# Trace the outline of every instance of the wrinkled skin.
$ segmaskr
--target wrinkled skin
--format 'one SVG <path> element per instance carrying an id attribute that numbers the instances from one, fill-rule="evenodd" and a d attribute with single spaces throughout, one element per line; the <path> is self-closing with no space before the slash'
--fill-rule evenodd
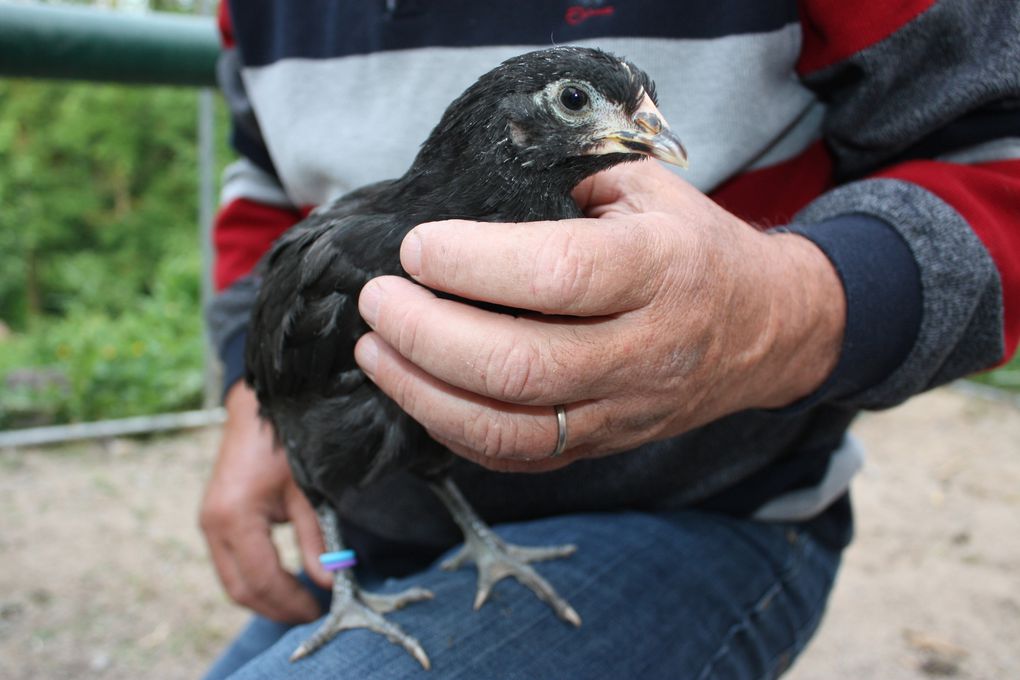
<path id="1" fill-rule="evenodd" d="M 435 438 L 457 453 L 493 470 L 546 471 L 585 457 L 607 455 L 688 430 L 742 409 L 782 407 L 812 392 L 834 368 L 842 339 L 846 303 L 838 277 L 824 254 L 802 236 L 758 232 L 654 162 L 615 167 L 582 184 L 574 194 L 588 218 L 548 223 L 497 225 L 452 221 L 419 226 L 404 239 L 402 266 L 424 285 L 461 296 L 557 316 L 512 318 L 442 299 L 404 279 L 383 276 L 367 284 L 360 298 L 360 312 L 376 333 L 361 338 L 355 357 L 372 379 Z M 565 455 L 549 460 L 556 440 L 555 404 L 567 404 L 570 435 Z"/>
<path id="2" fill-rule="evenodd" d="M 225 403 L 227 418 L 216 465 L 208 483 L 200 515 L 200 522 L 218 575 L 228 595 L 239 604 L 271 619 L 287 622 L 305 622 L 319 617 L 319 608 L 305 588 L 281 566 L 280 559 L 271 538 L 271 529 L 274 524 L 291 522 L 294 527 L 304 568 L 317 583 L 328 589 L 333 578 L 319 566 L 318 556 L 325 548 L 313 508 L 293 480 L 284 452 L 277 448 L 271 428 L 259 418 L 256 395 L 245 383 L 239 382 L 229 390 Z"/>
<path id="3" fill-rule="evenodd" d="M 835 367 L 843 332 L 845 301 L 839 280 L 829 261 L 812 243 L 798 236 L 761 234 L 652 161 L 621 166 L 583 182 L 573 194 L 588 217 L 553 224 L 483 225 L 458 221 L 419 226 L 403 241 L 402 264 L 420 283 L 458 295 L 536 311 L 584 318 L 510 318 L 441 299 L 414 283 L 394 277 L 375 279 L 361 292 L 360 311 L 373 328 L 356 346 L 356 359 L 373 380 L 442 442 L 461 455 L 494 470 L 549 470 L 583 457 L 605 455 L 690 429 L 745 407 L 782 407 L 813 391 Z M 311 620 L 317 613 L 275 559 L 268 525 L 287 518 L 298 526 L 298 537 L 316 534 L 314 514 L 307 503 L 287 502 L 297 491 L 279 454 L 280 467 L 249 466 L 250 457 L 272 445 L 272 434 L 259 423 L 250 389 L 236 384 L 240 407 L 230 408 L 220 458 L 206 494 L 202 522 L 220 578 L 235 599 L 265 615 L 282 620 Z M 567 404 L 570 437 L 565 455 L 550 461 L 557 434 L 552 404 Z M 318 575 L 313 549 L 302 548 L 306 568 Z"/>

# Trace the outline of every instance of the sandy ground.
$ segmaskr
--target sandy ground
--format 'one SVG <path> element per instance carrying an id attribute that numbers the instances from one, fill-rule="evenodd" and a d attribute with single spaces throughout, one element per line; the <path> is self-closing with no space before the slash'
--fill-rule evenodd
<path id="1" fill-rule="evenodd" d="M 58 448 L 0 452 L 0 677 L 12 680 L 71 678 L 195 678 L 246 617 L 219 592 L 194 517 L 217 436 L 214 429 L 145 442 L 127 441 L 70 445 Z M 869 449 L 870 463 L 855 485 L 859 537 L 849 552 L 821 631 L 787 677 L 797 680 L 843 678 L 889 680 L 941 677 L 996 680 L 1020 675 L 1020 408 L 941 389 L 890 412 L 862 417 L 855 431 Z"/>

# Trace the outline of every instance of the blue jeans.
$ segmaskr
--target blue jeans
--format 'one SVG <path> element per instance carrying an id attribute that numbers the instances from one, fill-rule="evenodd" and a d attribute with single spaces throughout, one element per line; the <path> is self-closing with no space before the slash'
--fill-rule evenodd
<path id="1" fill-rule="evenodd" d="M 391 593 L 416 584 L 432 590 L 436 599 L 387 615 L 419 640 L 432 660 L 432 670 L 426 674 L 408 653 L 379 635 L 363 630 L 346 631 L 308 658 L 290 664 L 289 655 L 317 624 L 290 627 L 256 617 L 214 666 L 205 680 L 382 678 L 536 679 L 646 679 L 769 678 L 779 676 L 801 651 L 819 623 L 841 556 L 794 525 L 757 523 L 698 511 L 673 512 L 570 515 L 501 526 L 496 530 L 506 540 L 524 545 L 576 543 L 579 549 L 573 557 L 537 564 L 537 568 L 584 619 L 580 630 L 563 623 L 529 591 L 510 579 L 498 583 L 490 600 L 477 612 L 472 610 L 476 573 L 471 567 L 450 573 L 433 566 L 409 577 L 370 584 L 371 574 L 358 574 L 368 589 Z M 325 605 L 329 594 L 320 591 Z"/>

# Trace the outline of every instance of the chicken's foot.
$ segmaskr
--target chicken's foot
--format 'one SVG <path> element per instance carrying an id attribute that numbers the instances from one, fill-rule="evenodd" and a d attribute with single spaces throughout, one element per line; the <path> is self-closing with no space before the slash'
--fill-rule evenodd
<path id="1" fill-rule="evenodd" d="M 361 590 L 350 570 L 335 571 L 330 611 L 317 630 L 295 650 L 290 659 L 296 661 L 314 652 L 342 631 L 357 628 L 366 628 L 384 636 L 393 643 L 400 645 L 420 663 L 426 670 L 430 668 L 430 661 L 418 640 L 407 634 L 398 626 L 385 619 L 383 615 L 411 603 L 433 598 L 431 591 L 417 587 L 393 594 L 369 593 Z M 343 549 L 336 512 L 330 507 L 324 506 L 318 510 L 318 517 L 328 551 L 337 552 Z"/>
<path id="2" fill-rule="evenodd" d="M 556 593 L 553 587 L 529 565 L 534 562 L 566 557 L 576 552 L 576 546 L 571 544 L 545 547 L 524 547 L 506 543 L 490 529 L 469 504 L 450 477 L 445 477 L 441 481 L 431 484 L 432 489 L 442 501 L 464 533 L 465 543 L 459 551 L 440 566 L 447 570 L 454 570 L 473 560 L 478 570 L 478 584 L 474 606 L 477 611 L 488 598 L 494 585 L 505 577 L 512 576 L 535 593 L 538 598 L 550 605 L 560 618 L 576 626 L 581 626 L 581 618 L 568 602 Z"/>

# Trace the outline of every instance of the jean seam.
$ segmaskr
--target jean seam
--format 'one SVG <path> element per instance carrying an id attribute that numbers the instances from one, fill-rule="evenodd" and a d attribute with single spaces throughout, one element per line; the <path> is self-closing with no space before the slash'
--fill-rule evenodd
<path id="1" fill-rule="evenodd" d="M 824 603 L 828 597 L 835 579 L 835 570 L 828 580 L 827 587 L 823 591 L 820 597 L 813 602 L 810 610 L 815 614 L 796 629 L 793 643 L 771 659 L 769 663 L 770 673 L 763 677 L 770 678 L 777 677 L 778 668 L 782 659 L 788 658 L 795 652 L 804 648 L 809 640 L 808 631 L 813 631 L 818 625 L 823 615 Z M 809 547 L 816 549 L 813 545 Z"/>
<path id="2" fill-rule="evenodd" d="M 764 591 L 750 606 L 746 608 L 744 614 L 737 623 L 731 625 L 715 654 L 709 659 L 698 676 L 698 680 L 706 680 L 711 677 L 710 673 L 717 664 L 726 654 L 730 650 L 731 642 L 740 633 L 749 629 L 751 625 L 763 612 L 767 603 L 786 589 L 786 584 L 793 580 L 800 571 L 807 557 L 810 541 L 801 538 L 797 550 L 793 551 L 793 557 L 785 564 L 780 565 L 774 572 L 775 577 L 773 581 Z M 781 654 L 769 660 L 768 667 L 774 670 L 777 660 L 782 656 Z M 798 640 L 802 632 L 803 628 L 799 628 L 797 634 Z M 766 673 L 765 678 L 772 677 Z"/>

